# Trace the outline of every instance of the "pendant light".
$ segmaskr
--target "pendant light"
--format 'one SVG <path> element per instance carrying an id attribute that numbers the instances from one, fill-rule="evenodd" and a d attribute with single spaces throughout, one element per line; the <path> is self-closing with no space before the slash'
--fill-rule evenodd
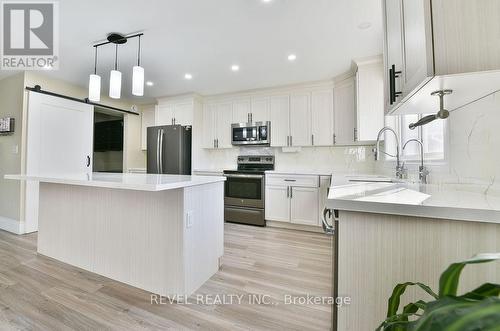
<path id="1" fill-rule="evenodd" d="M 94 74 L 91 74 L 89 78 L 89 100 L 95 102 L 99 102 L 100 100 L 101 88 L 101 78 L 97 73 L 97 47 L 95 47 L 95 61 Z"/>
<path id="2" fill-rule="evenodd" d="M 144 68 L 140 66 L 141 44 L 141 36 L 139 36 L 138 39 L 138 55 L 137 66 L 133 66 L 133 73 L 132 90 L 132 94 L 136 96 L 143 96 L 144 94 Z"/>
<path id="3" fill-rule="evenodd" d="M 109 94 L 110 98 L 117 99 L 121 98 L 121 86 L 122 74 L 121 72 L 117 70 L 117 58 L 118 44 L 116 44 L 115 47 L 115 65 L 114 70 L 111 70 L 110 75 L 110 83 Z"/>

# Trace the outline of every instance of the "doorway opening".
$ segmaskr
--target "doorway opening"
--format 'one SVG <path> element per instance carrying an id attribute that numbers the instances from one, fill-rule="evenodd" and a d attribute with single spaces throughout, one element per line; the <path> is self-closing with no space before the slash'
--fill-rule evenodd
<path id="1" fill-rule="evenodd" d="M 93 162 L 93 172 L 123 173 L 123 155 L 124 133 L 124 118 L 122 114 L 95 107 L 94 112 L 94 139 Z"/>

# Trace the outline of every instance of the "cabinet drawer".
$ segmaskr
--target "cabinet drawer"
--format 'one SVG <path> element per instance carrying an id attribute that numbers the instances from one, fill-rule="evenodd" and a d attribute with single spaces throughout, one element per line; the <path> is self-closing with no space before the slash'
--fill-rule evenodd
<path id="1" fill-rule="evenodd" d="M 315 175 L 289 175 L 274 174 L 270 175 L 266 175 L 266 185 L 275 186 L 283 186 L 304 187 L 309 187 L 314 188 L 319 187 L 319 176 Z"/>

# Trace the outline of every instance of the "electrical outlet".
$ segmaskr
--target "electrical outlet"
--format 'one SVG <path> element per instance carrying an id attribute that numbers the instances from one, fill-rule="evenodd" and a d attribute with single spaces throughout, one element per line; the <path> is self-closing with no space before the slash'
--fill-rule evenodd
<path id="1" fill-rule="evenodd" d="M 192 227 L 193 223 L 193 214 L 192 216 L 193 212 L 191 211 L 190 211 L 186 213 L 186 228 L 188 228 L 188 229 Z"/>

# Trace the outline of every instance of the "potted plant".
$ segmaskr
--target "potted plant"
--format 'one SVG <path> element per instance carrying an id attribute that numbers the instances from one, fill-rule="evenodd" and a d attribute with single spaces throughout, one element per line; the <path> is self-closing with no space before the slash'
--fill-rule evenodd
<path id="1" fill-rule="evenodd" d="M 426 284 L 409 282 L 396 285 L 388 302 L 388 308 L 387 319 L 378 327 L 376 331 L 468 331 L 491 330 L 500 331 L 500 284 L 487 283 L 463 295 L 457 295 L 459 280 L 462 271 L 466 265 L 490 262 L 500 259 L 500 253 L 494 254 L 479 254 L 468 260 L 450 265 L 442 274 L 439 281 L 439 290 L 438 295 Z M 400 299 L 408 286 L 417 286 L 433 297 L 433 301 L 426 302 L 422 300 L 406 305 L 399 313 Z"/>

